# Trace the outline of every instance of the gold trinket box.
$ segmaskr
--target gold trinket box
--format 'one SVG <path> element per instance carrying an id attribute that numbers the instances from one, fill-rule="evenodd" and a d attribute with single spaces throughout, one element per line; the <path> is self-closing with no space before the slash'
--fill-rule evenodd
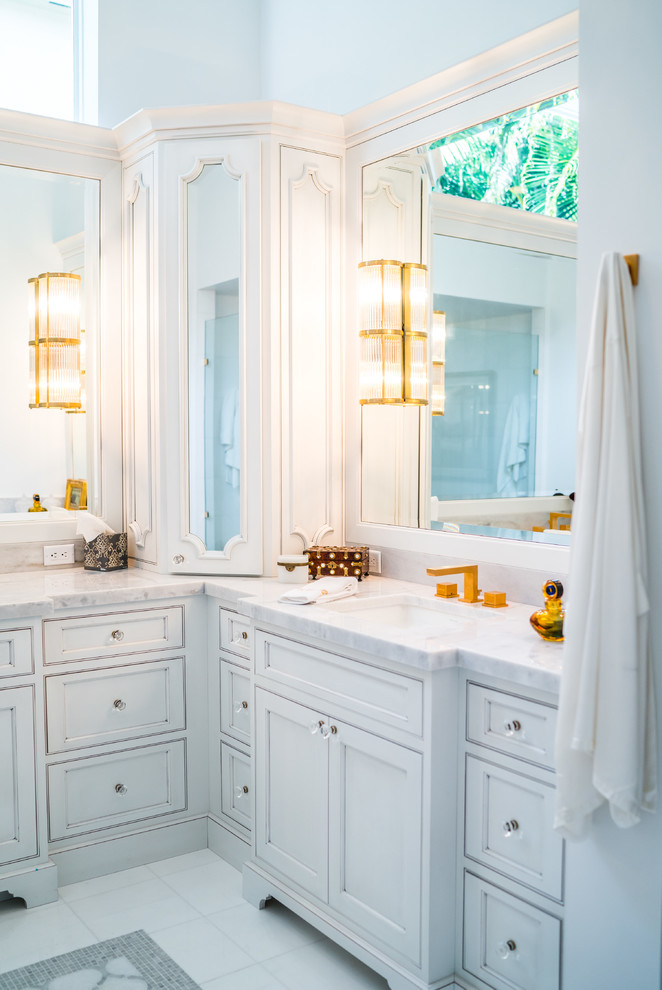
<path id="1" fill-rule="evenodd" d="M 369 548 L 365 546 L 354 547 L 312 546 L 305 551 L 309 560 L 308 570 L 313 579 L 320 577 L 335 576 L 353 576 L 360 580 L 369 573 Z"/>

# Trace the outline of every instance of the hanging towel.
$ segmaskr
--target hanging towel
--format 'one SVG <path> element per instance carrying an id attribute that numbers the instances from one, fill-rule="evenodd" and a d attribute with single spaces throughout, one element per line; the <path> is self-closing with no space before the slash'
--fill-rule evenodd
<path id="1" fill-rule="evenodd" d="M 655 731 L 652 674 L 649 653 L 647 579 L 636 358 L 632 288 L 627 266 L 619 254 L 604 254 L 601 261 L 579 417 L 576 508 L 574 513 L 567 617 L 556 744 L 557 781 L 555 827 L 568 836 L 583 835 L 593 810 L 607 801 L 613 821 L 621 828 L 637 824 L 643 810 L 653 810 L 656 803 Z"/>
<path id="2" fill-rule="evenodd" d="M 306 604 L 318 602 L 326 602 L 353 595 L 358 591 L 358 582 L 356 577 L 330 577 L 317 580 L 309 584 L 294 588 L 280 597 L 279 601 L 291 604 Z"/>
<path id="3" fill-rule="evenodd" d="M 514 497 L 528 492 L 524 480 L 527 473 L 527 465 L 529 454 L 530 430 L 530 409 L 527 397 L 523 394 L 518 394 L 513 399 L 508 410 L 497 471 L 497 494 L 501 497 Z"/>

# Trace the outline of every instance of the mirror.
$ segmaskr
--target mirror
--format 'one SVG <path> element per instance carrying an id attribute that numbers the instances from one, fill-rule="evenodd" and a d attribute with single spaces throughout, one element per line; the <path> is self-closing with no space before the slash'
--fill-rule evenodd
<path id="1" fill-rule="evenodd" d="M 429 381 L 440 381 L 434 406 L 361 406 L 361 521 L 565 545 L 569 542 L 574 490 L 576 391 L 575 342 L 576 175 L 577 93 L 567 94 L 363 167 L 363 261 L 385 258 L 426 263 L 429 270 Z"/>
<path id="2" fill-rule="evenodd" d="M 0 519 L 11 522 L 24 518 L 33 501 L 32 495 L 39 492 L 49 520 L 71 518 L 64 506 L 68 479 L 85 479 L 88 485 L 89 499 L 96 500 L 92 423 L 99 390 L 95 368 L 98 333 L 99 239 L 99 180 L 8 165 L 0 165 L 0 211 L 4 231 L 0 243 L 0 270 L 3 276 L 0 297 L 0 331 L 2 354 L 0 365 L 0 418 L 5 425 L 0 442 Z M 81 411 L 68 411 L 58 408 L 29 408 L 28 280 L 46 272 L 78 274 L 81 278 L 82 378 L 86 395 Z"/>
<path id="3" fill-rule="evenodd" d="M 189 531 L 208 552 L 227 552 L 228 546 L 240 531 L 241 454 L 240 345 L 241 189 L 239 177 L 233 175 L 224 163 L 204 164 L 187 186 L 188 246 L 188 369 Z"/>

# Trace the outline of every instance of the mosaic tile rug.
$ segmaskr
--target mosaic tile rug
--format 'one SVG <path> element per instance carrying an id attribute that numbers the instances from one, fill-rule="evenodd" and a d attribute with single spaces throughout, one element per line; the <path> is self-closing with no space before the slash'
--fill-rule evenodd
<path id="1" fill-rule="evenodd" d="M 145 932 L 141 930 L 38 962 L 0 975 L 0 990 L 199 990 L 198 986 Z"/>

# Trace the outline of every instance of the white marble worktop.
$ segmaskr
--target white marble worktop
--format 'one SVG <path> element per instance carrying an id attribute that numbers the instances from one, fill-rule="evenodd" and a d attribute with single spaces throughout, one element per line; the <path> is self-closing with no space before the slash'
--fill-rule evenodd
<path id="1" fill-rule="evenodd" d="M 339 652 L 377 656 L 402 666 L 425 671 L 455 666 L 509 680 L 522 685 L 557 693 L 560 682 L 562 646 L 542 641 L 528 624 L 532 606 L 510 603 L 507 609 L 494 610 L 455 601 L 442 601 L 434 598 L 434 583 L 422 585 L 372 575 L 360 583 L 356 597 L 338 602 L 292 605 L 278 602 L 281 595 L 293 587 L 268 578 L 180 576 L 160 574 L 136 567 L 108 573 L 93 572 L 78 568 L 0 574 L 0 619 L 39 617 L 64 609 L 132 603 L 205 594 L 229 605 L 259 623 L 287 636 L 308 638 Z M 439 623 L 434 615 L 412 628 L 402 628 L 350 611 L 363 603 L 394 595 L 410 595 L 439 612 Z"/>

